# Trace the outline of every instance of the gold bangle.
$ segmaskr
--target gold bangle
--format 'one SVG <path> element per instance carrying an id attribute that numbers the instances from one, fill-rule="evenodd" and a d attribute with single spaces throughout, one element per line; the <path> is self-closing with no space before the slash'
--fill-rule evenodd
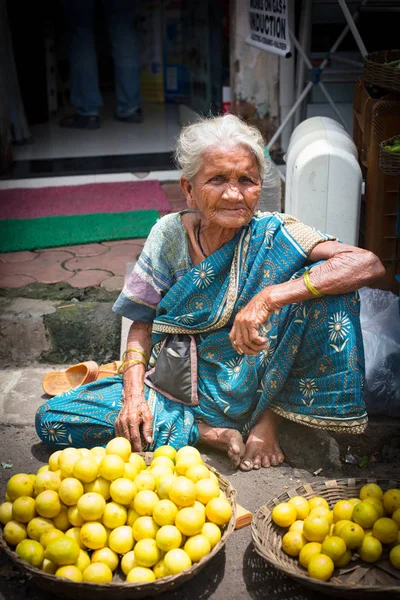
<path id="1" fill-rule="evenodd" d="M 122 368 L 129 364 L 131 364 L 131 366 L 134 366 L 134 364 L 142 364 L 146 367 L 147 366 L 145 362 L 141 360 L 135 359 L 131 359 L 133 360 L 128 360 L 123 362 L 119 367 L 118 370 L 118 374 L 124 374 L 127 369 L 122 373 Z"/>
<path id="2" fill-rule="evenodd" d="M 133 352 L 135 352 L 141 354 L 148 363 L 149 358 L 146 353 L 141 350 L 134 348 L 130 349 L 128 349 L 123 353 L 122 358 L 123 362 L 125 359 L 127 354 Z"/>
<path id="3" fill-rule="evenodd" d="M 304 283 L 308 291 L 316 297 L 322 297 L 325 295 L 319 291 L 311 282 L 309 276 L 309 272 L 307 269 L 304 273 L 303 277 Z"/>

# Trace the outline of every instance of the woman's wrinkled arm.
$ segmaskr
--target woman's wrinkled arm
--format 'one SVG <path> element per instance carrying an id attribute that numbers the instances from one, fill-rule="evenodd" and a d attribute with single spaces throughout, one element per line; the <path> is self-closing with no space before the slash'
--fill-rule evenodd
<path id="1" fill-rule="evenodd" d="M 124 360 L 139 360 L 144 361 L 146 365 L 139 363 L 131 363 L 125 366 L 123 378 L 123 405 L 114 426 L 116 435 L 125 437 L 131 441 L 133 451 L 142 451 L 142 437 L 146 444 L 152 442 L 152 415 L 144 396 L 144 381 L 147 363 L 140 352 L 128 352 Z M 142 322 L 133 322 L 129 331 L 127 345 L 127 349 L 137 349 L 149 357 L 151 350 L 151 339 L 152 325 Z"/>
<path id="2" fill-rule="evenodd" d="M 372 252 L 335 241 L 327 241 L 319 244 L 312 250 L 308 258 L 313 262 L 324 260 L 326 262 L 312 267 L 309 272 L 310 283 L 323 295 L 334 295 L 352 292 L 380 278 L 385 274 L 385 270 L 379 259 Z M 254 355 L 266 348 L 266 338 L 262 337 L 259 332 L 260 325 L 268 320 L 270 314 L 289 304 L 301 302 L 316 297 L 308 290 L 302 277 L 281 284 L 270 286 L 258 293 L 236 317 L 230 336 L 231 343 L 236 342 L 233 348 L 241 347 L 244 353 Z"/>

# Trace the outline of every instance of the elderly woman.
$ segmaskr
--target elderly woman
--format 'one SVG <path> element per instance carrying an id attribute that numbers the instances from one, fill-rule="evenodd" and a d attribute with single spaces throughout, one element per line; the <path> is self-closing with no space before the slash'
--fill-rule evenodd
<path id="1" fill-rule="evenodd" d="M 181 185 L 189 209 L 162 217 L 153 228 L 133 272 L 113 308 L 132 321 L 121 375 L 95 382 L 54 398 L 37 411 L 37 431 L 42 440 L 53 447 L 103 445 L 116 434 L 131 439 L 133 450 L 152 449 L 167 443 L 175 447 L 202 442 L 227 452 L 233 463 L 245 471 L 278 464 L 285 460 L 277 440 L 277 424 L 281 417 L 315 428 L 348 433 L 363 433 L 368 420 L 363 399 L 363 347 L 359 319 L 359 298 L 356 290 L 384 274 L 380 261 L 371 252 L 343 244 L 285 214 L 256 212 L 264 173 L 263 140 L 258 130 L 232 115 L 203 120 L 182 130 L 175 157 L 182 170 Z"/>

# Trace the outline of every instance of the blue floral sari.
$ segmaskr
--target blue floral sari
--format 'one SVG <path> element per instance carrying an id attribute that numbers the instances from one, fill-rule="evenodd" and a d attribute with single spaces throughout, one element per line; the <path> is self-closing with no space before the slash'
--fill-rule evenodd
<path id="1" fill-rule="evenodd" d="M 160 225 L 140 257 L 134 276 L 149 285 L 156 281 L 150 292 L 160 296 L 151 303 L 140 285 L 133 291 L 125 288 L 116 304 L 117 310 L 132 315 L 136 311 L 153 322 L 153 349 L 149 367 L 156 363 L 162 341 L 169 334 L 189 333 L 196 337 L 198 362 L 198 405 L 189 407 L 166 398 L 159 392 L 147 387 L 145 394 L 153 416 L 154 440 L 150 450 L 167 443 L 177 447 L 198 442 L 198 422 L 212 426 L 238 429 L 245 437 L 267 408 L 288 419 L 312 427 L 359 434 L 366 428 L 367 418 L 362 392 L 364 372 L 363 346 L 359 318 L 359 293 L 325 297 L 286 306 L 272 315 L 262 329 L 268 348 L 256 356 L 238 355 L 229 341 L 229 334 L 236 315 L 255 295 L 267 286 L 281 283 L 300 276 L 308 268 L 307 257 L 315 245 L 330 238 L 302 224 L 288 215 L 259 213 L 229 242 L 194 268 L 190 263 L 170 285 L 171 272 L 155 260 L 154 256 L 171 256 L 165 249 L 165 238 L 159 233 L 171 230 Z M 38 436 L 51 447 L 103 445 L 114 436 L 114 423 L 121 408 L 122 378 L 117 376 L 86 385 L 50 400 L 38 410 L 36 422 Z M 130 308 L 118 310 L 127 303 Z"/>

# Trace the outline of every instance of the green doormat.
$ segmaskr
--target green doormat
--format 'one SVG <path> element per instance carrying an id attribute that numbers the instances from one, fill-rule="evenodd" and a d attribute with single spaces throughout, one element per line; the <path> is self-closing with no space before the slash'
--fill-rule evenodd
<path id="1" fill-rule="evenodd" d="M 12 219 L 0 221 L 0 252 L 8 252 L 48 248 L 97 242 L 147 237 L 152 227 L 160 216 L 156 210 L 136 210 L 136 211 L 116 213 L 102 213 L 66 216 L 55 216 L 26 219 Z"/>

